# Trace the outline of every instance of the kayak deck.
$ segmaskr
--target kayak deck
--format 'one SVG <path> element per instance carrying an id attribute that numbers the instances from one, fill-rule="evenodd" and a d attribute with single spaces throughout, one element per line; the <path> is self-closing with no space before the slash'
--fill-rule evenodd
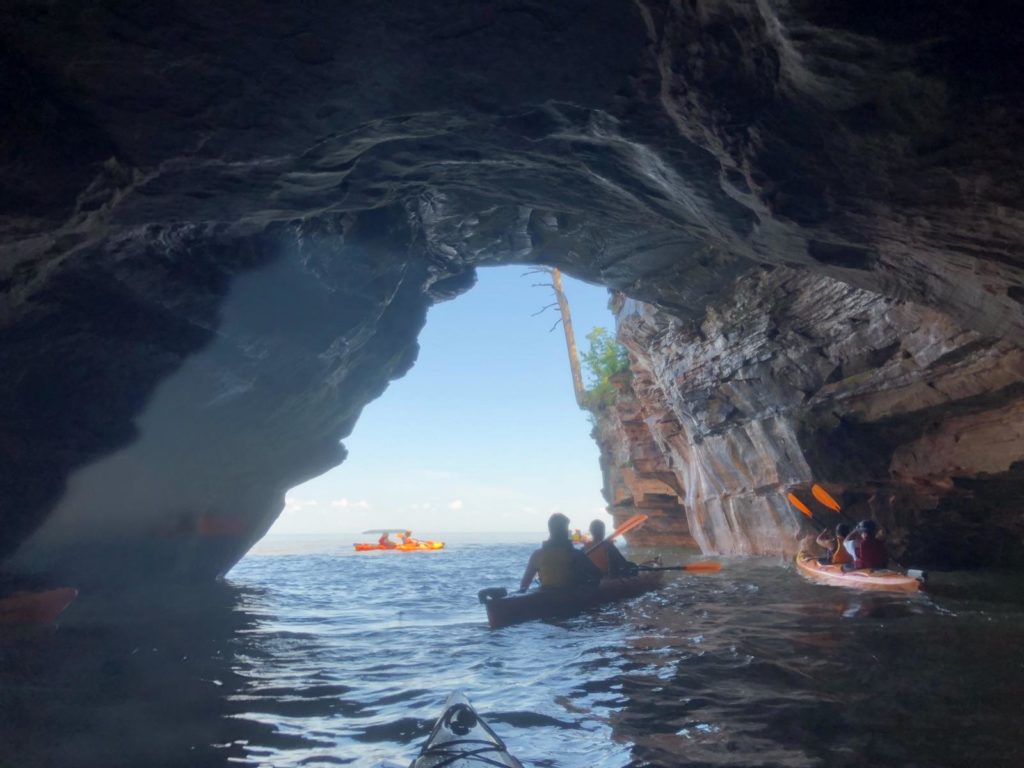
<path id="1" fill-rule="evenodd" d="M 567 617 L 599 605 L 633 597 L 658 588 L 663 583 L 664 571 L 650 571 L 627 577 L 603 578 L 599 584 L 587 587 L 539 588 L 529 592 L 496 597 L 481 596 L 486 608 L 490 627 L 495 629 L 537 619 Z"/>
<path id="2" fill-rule="evenodd" d="M 463 694 L 456 692 L 448 696 L 444 711 L 435 724 L 419 755 L 412 763 L 410 768 L 464 768 L 481 765 L 515 768 L 523 768 L 522 764 L 508 752 L 504 743 L 478 715 Z"/>
<path id="3" fill-rule="evenodd" d="M 831 585 L 859 589 L 916 592 L 921 588 L 920 580 L 900 572 L 886 569 L 843 571 L 841 565 L 825 565 L 812 558 L 799 557 L 795 560 L 797 567 L 803 575 L 814 581 Z"/>

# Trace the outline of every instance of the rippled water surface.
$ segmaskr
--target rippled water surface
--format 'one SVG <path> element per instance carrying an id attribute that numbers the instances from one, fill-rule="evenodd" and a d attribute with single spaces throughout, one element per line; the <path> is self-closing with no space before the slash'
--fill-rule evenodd
<path id="1" fill-rule="evenodd" d="M 475 593 L 483 586 L 513 586 L 533 545 L 480 543 L 452 536 L 444 552 L 353 554 L 348 540 L 283 539 L 263 543 L 231 572 L 225 585 L 188 591 L 82 596 L 56 630 L 0 632 L 0 766 L 402 766 L 411 761 L 450 690 L 462 689 L 524 764 L 535 766 L 1018 766 L 1024 764 L 1018 725 L 1024 691 L 1024 621 L 1018 577 L 938 575 L 933 596 L 866 595 L 808 583 L 780 559 L 730 559 L 716 575 L 671 574 L 662 591 L 569 620 L 489 630 Z M 667 563 L 695 558 L 692 553 L 663 551 Z"/>

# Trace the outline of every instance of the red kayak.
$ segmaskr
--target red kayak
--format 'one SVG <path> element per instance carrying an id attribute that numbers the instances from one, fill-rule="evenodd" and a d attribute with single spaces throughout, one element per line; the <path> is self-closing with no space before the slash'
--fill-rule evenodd
<path id="1" fill-rule="evenodd" d="M 50 590 L 34 592 L 17 592 L 0 599 L 0 625 L 46 624 L 51 622 L 77 597 L 78 589 L 65 587 Z"/>

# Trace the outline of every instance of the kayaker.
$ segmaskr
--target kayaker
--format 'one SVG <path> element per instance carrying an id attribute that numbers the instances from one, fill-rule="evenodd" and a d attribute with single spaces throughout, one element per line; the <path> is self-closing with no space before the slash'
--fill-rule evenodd
<path id="1" fill-rule="evenodd" d="M 844 565 L 853 562 L 853 558 L 844 544 L 851 531 L 850 525 L 841 523 L 836 526 L 834 535 L 830 530 L 823 530 L 816 540 L 817 544 L 830 551 L 829 555 L 819 558 L 819 562 L 824 565 L 830 564 L 837 565 Z"/>
<path id="2" fill-rule="evenodd" d="M 885 569 L 888 565 L 889 557 L 885 543 L 877 537 L 877 524 L 871 520 L 861 520 L 848 538 L 854 540 L 854 561 L 843 566 L 843 571 L 866 569 Z"/>
<path id="3" fill-rule="evenodd" d="M 415 543 L 412 538 L 410 530 L 407 530 L 399 534 L 400 542 L 403 545 L 407 545 Z"/>
<path id="4" fill-rule="evenodd" d="M 378 540 L 378 544 L 383 547 L 388 549 L 395 548 L 397 545 L 391 540 L 390 540 L 388 532 L 383 532 Z"/>
<path id="5" fill-rule="evenodd" d="M 609 543 L 599 547 L 595 546 L 605 539 L 605 523 L 600 520 L 593 520 L 589 528 L 593 544 L 587 556 L 604 574 L 612 576 L 633 575 L 639 571 L 637 565 L 627 560 L 613 543 Z"/>
<path id="6" fill-rule="evenodd" d="M 571 541 L 569 531 L 569 518 L 559 513 L 554 513 L 548 520 L 549 537 L 540 547 L 532 553 L 521 581 L 519 591 L 524 592 L 528 589 L 535 577 L 539 577 L 542 588 L 546 588 L 595 583 L 600 580 L 602 573 L 582 552 L 574 547 Z"/>

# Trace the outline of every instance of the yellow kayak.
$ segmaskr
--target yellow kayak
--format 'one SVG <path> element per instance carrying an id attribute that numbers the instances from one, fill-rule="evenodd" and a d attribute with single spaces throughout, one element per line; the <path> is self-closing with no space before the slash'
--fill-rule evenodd
<path id="1" fill-rule="evenodd" d="M 797 567 L 803 575 L 814 581 L 832 585 L 859 589 L 915 592 L 921 590 L 921 580 L 901 572 L 887 569 L 864 569 L 844 572 L 841 565 L 824 565 L 812 558 L 798 556 L 796 560 Z"/>

